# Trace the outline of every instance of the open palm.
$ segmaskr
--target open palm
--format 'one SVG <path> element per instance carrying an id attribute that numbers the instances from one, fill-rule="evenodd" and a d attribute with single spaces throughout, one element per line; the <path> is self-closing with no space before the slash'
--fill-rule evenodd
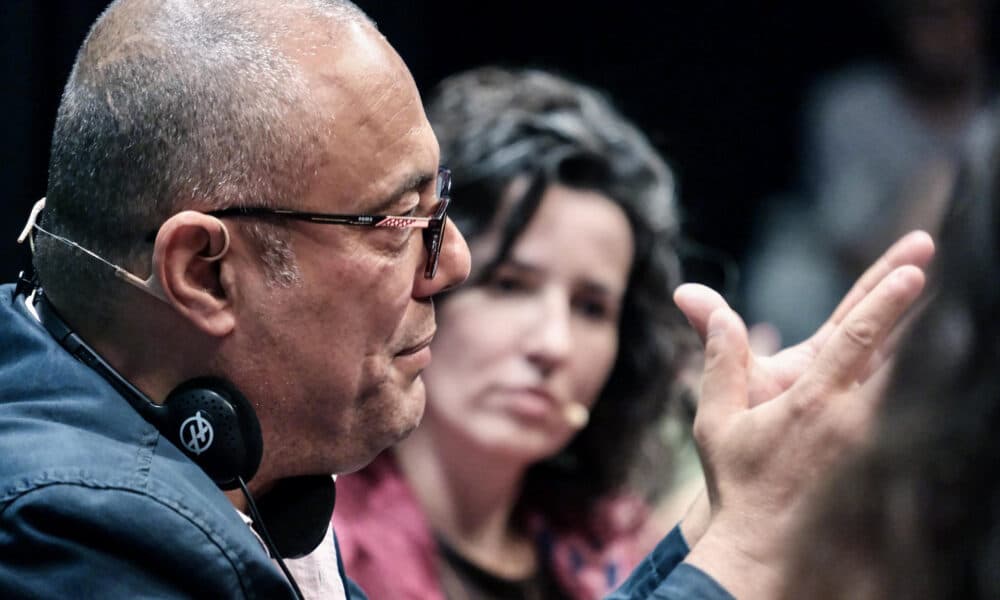
<path id="1" fill-rule="evenodd" d="M 803 502 L 843 453 L 863 439 L 876 411 L 879 394 L 869 388 L 879 387 L 887 369 L 879 369 L 891 354 L 900 330 L 900 318 L 915 302 L 924 284 L 923 269 L 933 256 L 933 243 L 928 235 L 917 231 L 899 240 L 860 278 L 828 320 L 809 339 L 767 358 L 752 354 L 745 325 L 718 294 L 703 286 L 689 285 L 678 287 L 674 299 L 706 343 L 705 367 L 694 432 L 705 473 L 707 494 L 693 509 L 700 526 L 688 562 L 711 574 L 737 597 L 770 598 L 779 586 L 777 571 Z"/>
<path id="2" fill-rule="evenodd" d="M 928 264 L 934 252 L 933 243 L 927 233 L 915 232 L 902 238 L 892 246 L 862 275 L 825 323 L 809 339 L 769 356 L 756 356 L 750 352 L 748 370 L 749 376 L 748 389 L 750 405 L 755 406 L 776 397 L 794 384 L 807 370 L 821 352 L 831 336 L 841 325 L 845 316 L 879 284 L 887 275 L 900 266 L 913 265 L 922 268 Z M 709 288 L 695 284 L 684 284 L 675 291 L 674 299 L 704 342 L 706 338 L 709 317 L 714 310 L 727 305 L 722 296 Z M 859 374 L 859 384 L 877 370 L 891 353 L 895 336 L 891 336 L 887 345 L 874 349 L 871 361 Z M 851 334 L 859 337 L 859 344 L 872 341 L 863 339 L 869 332 L 856 331 Z"/>

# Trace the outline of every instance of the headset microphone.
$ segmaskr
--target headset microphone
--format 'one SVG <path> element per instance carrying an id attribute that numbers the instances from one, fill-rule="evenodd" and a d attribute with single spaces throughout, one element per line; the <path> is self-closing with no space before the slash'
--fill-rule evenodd
<path id="1" fill-rule="evenodd" d="M 586 426 L 589 421 L 590 412 L 588 407 L 581 403 L 573 401 L 569 401 L 561 407 L 561 415 L 568 424 L 575 429 L 581 429 Z"/>

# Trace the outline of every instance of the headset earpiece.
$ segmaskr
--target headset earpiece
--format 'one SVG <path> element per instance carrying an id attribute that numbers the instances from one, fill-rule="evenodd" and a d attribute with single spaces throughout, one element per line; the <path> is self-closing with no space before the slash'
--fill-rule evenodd
<path id="1" fill-rule="evenodd" d="M 203 469 L 221 489 L 228 490 L 238 488 L 238 478 L 248 481 L 252 478 L 260 464 L 263 448 L 260 426 L 252 407 L 243 395 L 228 381 L 215 377 L 200 377 L 185 382 L 172 391 L 163 404 L 165 411 L 161 432 Z"/>

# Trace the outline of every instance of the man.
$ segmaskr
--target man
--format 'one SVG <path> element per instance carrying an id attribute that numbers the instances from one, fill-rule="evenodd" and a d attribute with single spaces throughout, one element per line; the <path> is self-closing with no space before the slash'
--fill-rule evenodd
<path id="1" fill-rule="evenodd" d="M 318 536 L 309 524 L 313 497 L 329 474 L 355 470 L 417 425 L 424 405 L 421 370 L 431 358 L 427 346 L 434 332 L 433 296 L 467 277 L 470 257 L 460 234 L 446 219 L 446 174 L 438 174 L 438 150 L 411 76 L 397 54 L 353 5 L 334 0 L 118 0 L 101 17 L 82 46 L 61 103 L 53 139 L 48 196 L 34 233 L 36 271 L 42 289 L 0 289 L 0 596 L 287 597 L 294 593 L 310 597 L 363 597 L 338 568 L 326 511 Z M 747 590 L 746 581 L 770 582 L 770 551 L 783 537 L 761 524 L 808 490 L 808 474 L 824 467 L 824 431 L 840 432 L 816 409 L 836 394 L 844 407 L 896 320 L 918 293 L 931 245 L 920 236 L 902 240 L 845 301 L 841 311 L 808 343 L 768 360 L 750 357 L 741 325 L 720 299 L 701 288 L 681 288 L 676 299 L 708 342 L 708 370 L 698 431 L 708 474 L 712 506 L 683 524 L 688 543 L 694 546 L 687 566 L 673 568 L 687 550 L 682 539 L 672 535 L 618 594 L 623 597 L 681 597 L 685 594 L 767 594 L 766 584 Z M 289 553 L 268 538 L 252 497 L 283 515 L 275 537 L 308 540 Z M 237 415 L 238 426 L 223 431 L 214 408 L 185 413 L 178 423 L 160 417 L 206 398 Z M 239 449 L 235 471 L 220 475 L 210 460 L 216 438 Z M 189 381 L 207 375 L 227 380 L 247 397 L 246 409 L 227 385 L 190 394 Z M 252 439 L 258 422 L 263 449 L 256 469 L 252 442 L 243 447 L 230 438 Z M 307 555 L 279 572 L 264 545 L 275 555 Z M 219 491 L 245 485 L 246 496 Z M 802 435 L 785 437 L 785 427 L 799 427 Z"/>
<path id="2" fill-rule="evenodd" d="M 318 213 L 430 217 L 437 207 L 438 148 L 410 74 L 394 50 L 354 6 L 337 2 L 123 0 L 112 5 L 94 26 L 79 53 L 57 117 L 46 206 L 35 237 L 37 274 L 50 305 L 107 363 L 154 402 L 162 402 L 179 383 L 201 375 L 222 376 L 245 393 L 259 420 L 265 451 L 249 489 L 260 496 L 285 478 L 356 470 L 417 425 L 425 403 L 420 372 L 430 359 L 428 345 L 435 330 L 432 296 L 466 278 L 469 252 L 455 226 L 445 222 L 439 258 L 427 249 L 420 229 L 341 226 L 270 215 L 206 213 L 233 207 L 268 207 Z M 3 450 L 0 540 L 0 589 L 4 597 L 61 595 L 82 585 L 98 595 L 279 596 L 288 587 L 252 534 L 209 480 L 191 469 L 101 378 L 61 350 L 31 318 L 24 298 L 3 292 L 3 381 L 0 446 Z M 68 242 L 153 281 L 147 289 L 123 284 L 112 268 Z M 232 503 L 245 512 L 245 500 L 231 493 Z M 428 277 L 428 261 L 437 260 L 436 273 Z"/>

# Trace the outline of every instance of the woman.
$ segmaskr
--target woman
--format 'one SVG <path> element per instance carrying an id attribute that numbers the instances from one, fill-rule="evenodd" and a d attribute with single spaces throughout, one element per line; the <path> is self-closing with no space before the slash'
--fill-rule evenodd
<path id="1" fill-rule="evenodd" d="M 427 110 L 442 145 L 442 158 L 455 172 L 450 214 L 468 239 L 474 262 L 469 284 L 440 300 L 433 364 L 423 373 L 428 402 L 422 425 L 406 440 L 361 473 L 341 479 L 335 522 L 347 568 L 373 598 L 589 598 L 601 596 L 618 585 L 648 549 L 638 542 L 646 509 L 634 477 L 644 446 L 654 445 L 660 478 L 669 468 L 655 432 L 688 345 L 687 325 L 668 297 L 680 278 L 674 245 L 677 233 L 671 173 L 643 136 L 594 91 L 542 72 L 486 68 L 456 76 L 444 82 Z"/>

